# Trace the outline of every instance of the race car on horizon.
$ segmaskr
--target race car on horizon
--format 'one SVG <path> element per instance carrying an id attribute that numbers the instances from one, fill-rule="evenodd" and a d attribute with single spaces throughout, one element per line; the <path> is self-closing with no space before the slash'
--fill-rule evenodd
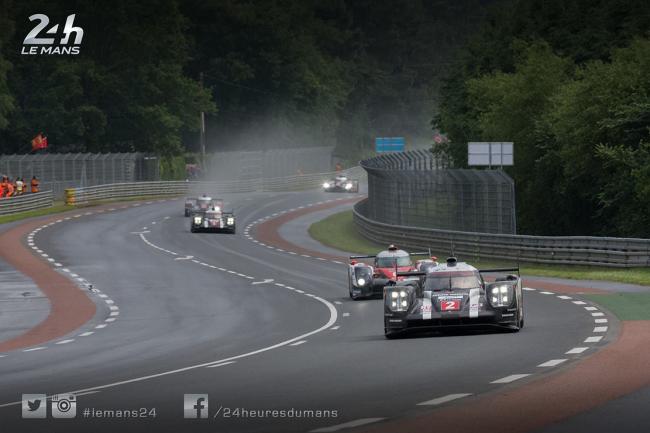
<path id="1" fill-rule="evenodd" d="M 343 192 L 358 193 L 359 189 L 359 180 L 348 179 L 345 175 L 337 175 L 334 179 L 330 179 L 326 181 L 322 185 L 325 192 Z"/>
<path id="2" fill-rule="evenodd" d="M 524 317 L 522 283 L 518 268 L 487 269 L 480 270 L 464 262 L 458 262 L 455 257 L 449 257 L 445 263 L 422 271 L 397 272 L 398 281 L 391 281 L 384 287 L 384 333 L 387 338 L 392 338 L 407 330 L 412 329 L 472 326 L 494 326 L 511 330 L 516 332 L 524 327 Z M 493 280 L 485 281 L 483 274 L 496 273 L 502 275 Z"/>
<path id="3" fill-rule="evenodd" d="M 184 213 L 186 217 L 191 216 L 196 213 L 203 213 L 212 208 L 218 208 L 220 211 L 223 207 L 223 200 L 213 199 L 205 194 L 201 195 L 203 196 L 197 198 L 191 197 L 186 198 L 185 203 L 185 209 Z"/>
<path id="4" fill-rule="evenodd" d="M 231 211 L 225 211 L 222 209 L 223 203 L 221 206 L 215 205 L 204 212 L 198 212 L 193 214 L 191 218 L 191 225 L 190 230 L 192 233 L 205 231 L 218 232 L 228 232 L 233 234 L 236 233 L 236 223 L 234 213 Z"/>
<path id="5" fill-rule="evenodd" d="M 398 272 L 417 271 L 421 271 L 431 266 L 437 265 L 437 258 L 433 257 L 412 262 L 411 256 L 430 256 L 430 252 L 423 252 L 411 253 L 398 249 L 395 245 L 391 245 L 385 250 L 380 252 L 376 255 L 358 256 L 350 256 L 350 261 L 348 270 L 349 298 L 356 299 L 372 296 L 381 296 L 385 285 L 392 281 L 394 282 L 404 278 L 397 275 Z M 359 261 L 359 259 L 374 259 L 373 265 Z"/>

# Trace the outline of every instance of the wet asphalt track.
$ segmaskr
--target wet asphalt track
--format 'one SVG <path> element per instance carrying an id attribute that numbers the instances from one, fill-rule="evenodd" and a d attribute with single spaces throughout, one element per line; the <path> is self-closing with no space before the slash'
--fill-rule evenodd
<path id="1" fill-rule="evenodd" d="M 71 220 L 40 232 L 34 240 L 45 252 L 108 296 L 119 309 L 119 316 L 105 328 L 93 329 L 110 315 L 109 306 L 94 293 L 98 308 L 94 322 L 65 338 L 76 341 L 31 352 L 13 352 L 0 359 L 0 418 L 3 432 L 46 431 L 58 432 L 121 431 L 301 432 L 371 418 L 393 419 L 431 409 L 416 404 L 447 395 L 488 393 L 509 385 L 489 383 L 516 374 L 533 374 L 512 383 L 518 384 L 555 369 L 537 366 L 552 359 L 568 359 L 560 369 L 586 355 L 565 355 L 567 351 L 581 344 L 594 328 L 593 318 L 578 305 L 536 292 L 525 292 L 526 328 L 519 333 L 473 332 L 421 335 L 393 341 L 384 340 L 381 300 L 349 301 L 344 265 L 300 257 L 260 246 L 242 236 L 244 226 L 263 216 L 332 197 L 320 192 L 223 195 L 237 212 L 238 234 L 191 234 L 179 199 Z M 79 396 L 77 419 L 21 420 L 21 405 L 7 404 L 19 401 L 22 393 L 56 393 L 90 389 L 89 394 Z M 156 420 L 83 419 L 83 408 L 112 409 L 156 408 Z M 209 394 L 209 420 L 183 420 L 183 394 Z M 233 416 L 236 409 L 330 411 L 331 417 L 240 417 Z M 329 326 L 304 338 L 295 338 L 323 328 Z M 231 358 L 230 363 L 208 363 Z M 94 334 L 79 337 L 84 330 Z M 290 344 L 274 346 L 291 339 Z M 274 282 L 255 284 L 270 279 Z"/>

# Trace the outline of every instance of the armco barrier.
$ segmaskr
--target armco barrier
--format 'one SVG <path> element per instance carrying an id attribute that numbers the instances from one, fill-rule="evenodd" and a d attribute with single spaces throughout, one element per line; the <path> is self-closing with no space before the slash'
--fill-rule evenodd
<path id="1" fill-rule="evenodd" d="M 451 252 L 466 259 L 488 258 L 505 259 L 518 262 L 547 263 L 581 265 L 593 265 L 613 267 L 641 267 L 650 265 L 650 239 L 575 236 L 563 237 L 495 234 L 453 231 L 392 225 L 377 222 L 364 216 L 365 212 L 366 200 L 356 204 L 353 212 L 355 225 L 360 234 L 370 240 L 383 244 L 393 243 L 407 249 L 418 250 L 429 248 L 436 252 L 446 254 Z"/>
<path id="2" fill-rule="evenodd" d="M 217 193 L 235 193 L 259 191 L 294 191 L 318 188 L 324 181 L 337 174 L 330 172 L 265 179 L 254 179 L 243 181 L 225 182 L 166 181 L 122 183 L 103 185 L 81 188 L 72 188 L 66 189 L 66 203 L 71 205 L 80 204 L 101 200 L 145 196 L 181 195 L 190 194 L 197 194 L 202 192 Z M 365 172 L 358 167 L 355 167 L 342 172 L 351 177 L 358 178 L 364 176 Z"/>
<path id="3" fill-rule="evenodd" d="M 33 193 L 28 193 L 18 196 L 0 199 L 0 215 L 6 215 L 49 207 L 53 205 L 53 195 L 52 191 L 43 191 L 45 192 Z"/>

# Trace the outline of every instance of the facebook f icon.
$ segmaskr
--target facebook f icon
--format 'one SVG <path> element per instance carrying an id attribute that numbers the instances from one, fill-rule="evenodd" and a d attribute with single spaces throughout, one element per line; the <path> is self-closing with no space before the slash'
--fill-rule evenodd
<path id="1" fill-rule="evenodd" d="M 184 419 L 204 419 L 208 418 L 208 394 L 184 394 Z"/>

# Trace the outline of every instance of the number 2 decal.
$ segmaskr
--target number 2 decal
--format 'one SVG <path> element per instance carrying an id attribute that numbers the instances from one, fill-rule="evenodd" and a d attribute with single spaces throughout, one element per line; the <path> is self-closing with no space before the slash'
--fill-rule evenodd
<path id="1" fill-rule="evenodd" d="M 460 303 L 461 302 L 453 300 L 451 301 L 446 301 L 442 300 L 440 305 L 441 305 L 441 311 L 457 310 L 459 309 Z"/>

